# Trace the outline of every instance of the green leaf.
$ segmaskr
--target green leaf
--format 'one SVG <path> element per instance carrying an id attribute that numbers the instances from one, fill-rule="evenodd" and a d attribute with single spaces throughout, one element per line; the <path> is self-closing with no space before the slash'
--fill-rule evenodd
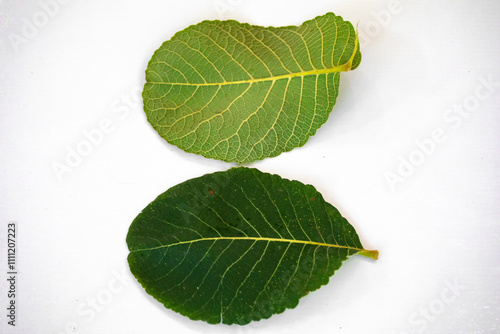
<path id="1" fill-rule="evenodd" d="M 254 26 L 233 21 L 205 21 L 177 33 L 154 53 L 146 71 L 146 83 L 143 91 L 144 107 L 148 120 L 161 137 L 185 151 L 229 162 L 245 163 L 275 156 L 303 145 L 327 119 L 335 103 L 339 87 L 340 72 L 355 69 L 361 60 L 357 36 L 352 25 L 332 13 L 304 22 L 301 26 L 273 27 Z"/>
<path id="2" fill-rule="evenodd" d="M 240 167 L 191 179 L 169 189 L 146 207 L 130 226 L 127 241 L 130 252 L 128 259 L 131 271 L 147 292 L 167 307 L 194 320 L 203 320 L 209 323 L 244 324 L 265 318 L 296 306 L 300 298 L 324 285 L 347 257 L 356 253 L 376 259 L 379 252 L 364 250 L 354 229 L 333 206 L 323 200 L 322 196 L 314 187 L 249 168 Z"/>

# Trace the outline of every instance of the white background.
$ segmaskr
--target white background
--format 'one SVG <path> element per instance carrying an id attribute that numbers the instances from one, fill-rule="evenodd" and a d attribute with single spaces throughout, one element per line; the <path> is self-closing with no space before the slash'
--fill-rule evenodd
<path id="1" fill-rule="evenodd" d="M 500 98 L 500 4 L 495 1 L 409 1 L 367 0 L 326 1 L 214 0 L 151 1 L 67 0 L 56 7 L 42 5 L 56 0 L 28 1 L 1 0 L 0 5 L 1 59 L 0 82 L 0 282 L 0 332 L 5 333 L 308 333 L 500 333 L 500 293 Z M 330 10 L 359 26 L 363 59 L 359 69 L 342 75 L 339 99 L 329 120 L 305 146 L 249 166 L 314 185 L 352 222 L 366 248 L 381 251 L 377 262 L 356 255 L 348 260 L 326 286 L 302 299 L 297 308 L 245 327 L 206 324 L 190 320 L 167 309 L 146 294 L 128 272 L 125 238 L 130 222 L 150 201 L 173 185 L 207 173 L 227 169 L 233 165 L 188 154 L 162 140 L 146 121 L 139 96 L 144 82 L 144 70 L 153 52 L 177 31 L 205 19 L 233 19 L 259 25 L 296 25 Z M 9 220 L 18 224 L 18 291 L 16 328 L 6 325 L 6 231 Z M 84 158 L 58 177 L 53 167 L 59 163 L 66 165 L 68 152 L 86 145 L 84 132 L 98 129 L 103 120 L 112 127 Z M 429 144 L 437 130 L 440 142 Z"/>

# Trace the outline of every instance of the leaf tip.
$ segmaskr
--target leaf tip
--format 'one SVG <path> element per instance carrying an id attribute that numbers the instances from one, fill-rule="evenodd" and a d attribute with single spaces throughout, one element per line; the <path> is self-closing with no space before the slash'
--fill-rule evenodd
<path id="1" fill-rule="evenodd" d="M 347 67 L 346 71 L 349 71 L 354 69 L 358 66 L 353 66 L 353 64 L 355 57 L 359 50 L 359 41 L 358 28 L 358 24 L 355 31 L 356 35 L 356 36 L 353 54 L 351 56 L 348 62 L 346 67 Z"/>

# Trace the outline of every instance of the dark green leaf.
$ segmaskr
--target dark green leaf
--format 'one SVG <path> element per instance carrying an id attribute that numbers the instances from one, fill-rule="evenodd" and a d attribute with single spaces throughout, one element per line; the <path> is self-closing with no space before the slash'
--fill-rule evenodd
<path id="1" fill-rule="evenodd" d="M 248 168 L 241 167 L 202 176 L 182 183 L 169 189 L 144 209 L 132 223 L 127 238 L 127 242 L 130 252 L 128 259 L 131 270 L 146 291 L 169 308 L 195 320 L 203 320 L 210 323 L 245 324 L 282 312 L 287 308 L 294 308 L 301 297 L 327 283 L 329 278 L 348 256 L 358 253 L 376 259 L 379 252 L 364 250 L 354 229 L 333 206 L 326 202 L 314 187 Z"/>
<path id="2" fill-rule="evenodd" d="M 205 21 L 179 32 L 157 50 L 150 61 L 146 71 L 146 83 L 143 91 L 144 107 L 148 120 L 160 135 L 169 142 L 188 152 L 200 154 L 206 157 L 231 162 L 244 163 L 275 156 L 303 145 L 327 119 L 335 103 L 339 86 L 340 72 L 356 68 L 361 60 L 357 36 L 352 25 L 332 13 L 304 22 L 301 26 L 273 27 L 254 26 L 233 21 Z"/>

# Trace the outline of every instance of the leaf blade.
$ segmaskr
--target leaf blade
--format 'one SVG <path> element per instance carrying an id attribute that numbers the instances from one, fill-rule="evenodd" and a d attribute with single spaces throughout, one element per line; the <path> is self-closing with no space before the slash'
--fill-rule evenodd
<path id="1" fill-rule="evenodd" d="M 347 257 L 354 254 L 374 252 L 364 250 L 354 229 L 313 187 L 256 170 L 242 167 L 206 175 L 177 185 L 158 197 L 133 222 L 127 236 L 127 242 L 130 252 L 128 260 L 133 274 L 149 293 L 169 308 L 195 320 L 203 320 L 210 323 L 243 324 L 270 316 L 296 306 L 301 297 L 327 283 L 329 278 Z"/>
<path id="2" fill-rule="evenodd" d="M 361 59 L 357 37 L 351 24 L 332 13 L 305 22 L 301 25 L 276 28 L 253 26 L 232 21 L 204 21 L 179 32 L 157 50 L 148 65 L 146 72 L 146 83 L 143 91 L 144 107 L 148 120 L 159 134 L 170 143 L 176 145 L 185 151 L 224 161 L 244 163 L 275 156 L 304 144 L 328 118 L 338 94 L 339 73 L 357 68 Z"/>

